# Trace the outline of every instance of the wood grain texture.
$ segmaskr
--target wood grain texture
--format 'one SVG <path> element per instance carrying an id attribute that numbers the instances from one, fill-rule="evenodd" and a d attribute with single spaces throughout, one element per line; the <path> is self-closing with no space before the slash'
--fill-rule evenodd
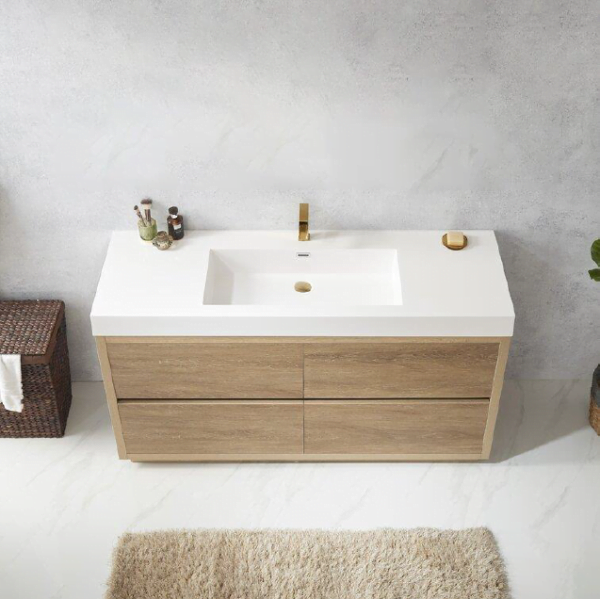
<path id="1" fill-rule="evenodd" d="M 117 398 L 177 398 L 303 398 L 303 349 L 301 345 L 287 344 L 169 344 L 155 343 L 135 344 L 108 344 L 108 353 Z"/>
<path id="2" fill-rule="evenodd" d="M 338 401 L 306 401 L 304 408 L 304 446 L 306 454 L 481 454 L 489 404 L 488 400 L 432 400 L 410 401 L 396 400 Z"/>
<path id="3" fill-rule="evenodd" d="M 127 453 L 132 454 L 246 454 L 303 453 L 303 410 L 302 401 L 204 401 L 192 400 L 183 402 L 171 401 L 119 401 L 119 410 Z"/>
<path id="4" fill-rule="evenodd" d="M 490 398 L 490 405 L 484 438 L 482 457 L 484 459 L 489 459 L 491 452 L 494 433 L 504 381 L 505 372 L 507 363 L 511 340 L 509 337 L 501 341 L 498 358 L 495 371 L 491 397 Z"/>
<path id="5" fill-rule="evenodd" d="M 499 343 L 450 344 L 446 343 L 349 344 L 343 345 L 331 344 L 305 346 L 304 387 L 304 397 L 309 398 L 488 398 L 491 394 L 498 352 Z"/>
<path id="6" fill-rule="evenodd" d="M 113 383 L 105 338 L 101 337 L 96 337 L 96 345 L 102 374 L 109 412 L 117 446 L 118 455 L 120 459 L 125 459 L 127 456 L 121 427 L 121 423 L 117 405 L 117 399 Z"/>
<path id="7" fill-rule="evenodd" d="M 98 338 L 97 343 L 109 408 L 120 457 L 138 461 L 191 461 L 210 462 L 235 461 L 471 461 L 489 458 L 502 387 L 510 338 L 436 338 L 194 337 Z M 305 392 L 308 399 L 304 410 L 302 401 L 284 401 L 303 398 L 303 369 L 306 367 Z"/>

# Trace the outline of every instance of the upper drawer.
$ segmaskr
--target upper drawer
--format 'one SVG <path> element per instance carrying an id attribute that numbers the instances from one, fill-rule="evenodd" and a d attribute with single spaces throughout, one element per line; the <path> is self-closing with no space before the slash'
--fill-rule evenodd
<path id="1" fill-rule="evenodd" d="M 242 398 L 302 398 L 302 372 L 303 348 L 298 344 L 240 343 L 145 343 L 108 343 L 107 348 L 116 395 L 120 399 L 135 398 Z"/>
<path id="2" fill-rule="evenodd" d="M 305 346 L 304 394 L 307 398 L 490 398 L 499 347 L 499 343 L 475 343 L 401 342 L 397 343 L 316 344 Z"/>

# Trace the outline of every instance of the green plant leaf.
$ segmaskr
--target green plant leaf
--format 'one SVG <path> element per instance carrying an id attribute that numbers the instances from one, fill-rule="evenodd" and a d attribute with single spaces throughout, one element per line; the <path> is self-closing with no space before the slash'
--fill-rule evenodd
<path id="1" fill-rule="evenodd" d="M 596 269 L 593 269 L 588 271 L 591 278 L 595 281 L 600 282 L 600 268 Z"/>
<path id="2" fill-rule="evenodd" d="M 600 239 L 598 239 L 592 244 L 591 251 L 591 256 L 595 263 L 600 267 Z"/>

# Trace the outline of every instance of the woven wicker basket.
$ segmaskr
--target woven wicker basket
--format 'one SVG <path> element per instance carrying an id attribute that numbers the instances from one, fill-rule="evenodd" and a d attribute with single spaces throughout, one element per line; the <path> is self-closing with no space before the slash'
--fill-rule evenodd
<path id="1" fill-rule="evenodd" d="M 590 403 L 589 420 L 592 427 L 599 436 L 600 434 L 600 364 L 594 372 L 592 384 Z"/>
<path id="2" fill-rule="evenodd" d="M 21 413 L 7 411 L 0 403 L 0 437 L 22 438 L 27 437 L 63 437 L 72 397 L 64 302 L 53 301 L 0 301 L 0 354 L 22 354 L 23 409 Z"/>

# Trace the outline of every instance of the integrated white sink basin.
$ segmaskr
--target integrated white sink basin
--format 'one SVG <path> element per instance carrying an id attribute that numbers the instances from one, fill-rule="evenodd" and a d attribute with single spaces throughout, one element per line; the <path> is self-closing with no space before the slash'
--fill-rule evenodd
<path id="1" fill-rule="evenodd" d="M 311 231 L 310 242 L 298 241 L 298 229 L 291 231 L 186 231 L 185 238 L 163 253 L 139 239 L 137 231 L 113 233 L 92 310 L 92 328 L 95 336 L 176 336 L 241 337 L 245 336 L 454 337 L 512 337 L 514 312 L 495 236 L 492 231 L 464 231 L 470 242 L 463 251 L 451 251 L 442 244 L 443 231 Z"/>
<path id="2" fill-rule="evenodd" d="M 312 251 L 308 246 L 304 252 L 291 249 L 236 249 L 210 250 L 203 301 L 204 305 L 214 305 L 359 306 L 386 306 L 402 304 L 401 287 L 397 253 L 396 249 L 347 249 L 333 250 L 317 249 Z"/>

